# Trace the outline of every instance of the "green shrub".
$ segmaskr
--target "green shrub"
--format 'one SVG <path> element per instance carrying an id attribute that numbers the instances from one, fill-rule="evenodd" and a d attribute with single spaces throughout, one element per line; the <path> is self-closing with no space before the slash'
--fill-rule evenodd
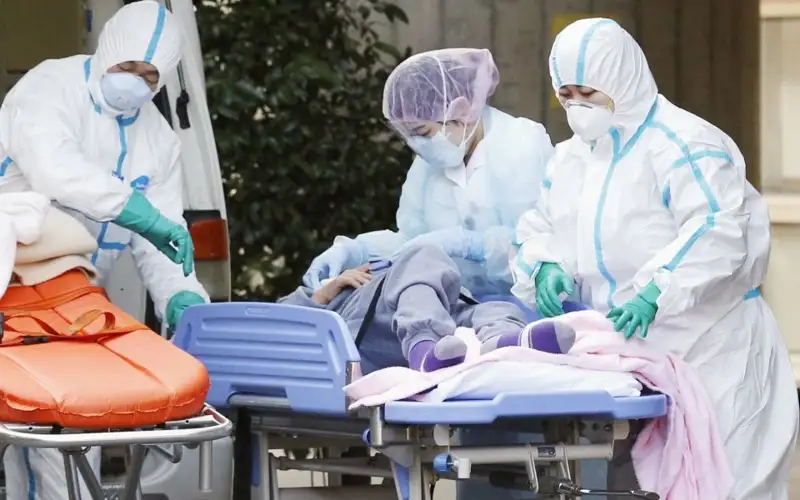
<path id="1" fill-rule="evenodd" d="M 225 185 L 230 230 L 235 299 L 274 299 L 296 287 L 312 258 L 329 246 L 337 234 L 353 235 L 370 230 L 393 227 L 399 192 L 412 156 L 384 124 L 381 110 L 383 85 L 391 69 L 406 56 L 377 38 L 375 20 L 408 22 L 403 12 L 386 0 L 362 0 L 358 5 L 346 0 L 205 0 L 198 5 L 198 22 L 204 54 L 208 97 Z"/>

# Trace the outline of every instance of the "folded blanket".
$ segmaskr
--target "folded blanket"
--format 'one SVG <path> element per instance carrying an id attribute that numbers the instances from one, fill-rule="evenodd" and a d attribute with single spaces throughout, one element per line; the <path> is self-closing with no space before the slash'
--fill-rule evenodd
<path id="1" fill-rule="evenodd" d="M 40 236 L 31 244 L 19 244 L 17 248 L 14 272 L 21 284 L 29 286 L 41 283 L 61 275 L 72 269 L 81 269 L 91 281 L 96 277 L 97 272 L 89 257 L 97 248 L 97 242 L 82 223 L 58 208 L 52 207 L 46 213 L 41 225 Z"/>
<path id="2" fill-rule="evenodd" d="M 0 296 L 4 295 L 11 279 L 15 263 L 18 244 L 32 244 L 40 237 L 42 225 L 46 214 L 50 207 L 50 202 L 48 198 L 35 193 L 7 193 L 0 196 Z"/>
<path id="3" fill-rule="evenodd" d="M 602 314 L 592 311 L 583 311 L 564 315 L 558 319 L 573 327 L 577 334 L 575 344 L 568 354 L 557 355 L 520 347 L 507 347 L 482 355 L 475 348 L 475 339 L 464 363 L 429 373 L 425 373 L 401 367 L 393 367 L 374 372 L 345 387 L 346 393 L 355 401 L 351 408 L 379 406 L 388 402 L 412 398 L 459 374 L 479 365 L 501 361 L 534 362 L 573 366 L 603 371 L 632 373 L 646 386 L 669 397 L 670 403 L 666 417 L 651 420 L 639 435 L 632 451 L 634 466 L 641 488 L 659 493 L 664 500 L 726 500 L 734 482 L 718 429 L 715 412 L 701 382 L 691 367 L 677 357 L 650 347 L 641 339 L 624 340 Z"/>

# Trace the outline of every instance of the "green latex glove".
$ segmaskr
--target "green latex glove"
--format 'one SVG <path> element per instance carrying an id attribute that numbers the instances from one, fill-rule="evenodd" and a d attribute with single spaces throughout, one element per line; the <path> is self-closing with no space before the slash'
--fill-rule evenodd
<path id="1" fill-rule="evenodd" d="M 658 309 L 657 300 L 661 293 L 660 289 L 651 281 L 646 287 L 631 300 L 619 307 L 613 309 L 608 313 L 607 317 L 614 320 L 614 327 L 616 331 L 623 332 L 625 338 L 630 339 L 635 334 L 637 329 L 641 328 L 640 334 L 642 338 L 646 338 L 649 326 L 654 320 Z"/>
<path id="2" fill-rule="evenodd" d="M 171 297 L 167 305 L 165 316 L 168 326 L 173 332 L 177 326 L 184 311 L 191 306 L 206 303 L 205 299 L 195 292 L 187 291 L 181 291 Z"/>
<path id="3" fill-rule="evenodd" d="M 182 264 L 184 276 L 189 276 L 193 269 L 194 256 L 191 235 L 184 227 L 164 217 L 141 193 L 135 191 L 120 214 L 114 222 L 118 225 L 140 235 L 149 241 L 160 251 L 177 264 Z"/>
<path id="4" fill-rule="evenodd" d="M 535 278 L 536 294 L 536 307 L 539 313 L 546 317 L 553 317 L 564 314 L 561 298 L 559 296 L 561 293 L 572 294 L 574 287 L 574 280 L 561 269 L 557 264 L 551 263 L 543 263 L 540 268 Z"/>

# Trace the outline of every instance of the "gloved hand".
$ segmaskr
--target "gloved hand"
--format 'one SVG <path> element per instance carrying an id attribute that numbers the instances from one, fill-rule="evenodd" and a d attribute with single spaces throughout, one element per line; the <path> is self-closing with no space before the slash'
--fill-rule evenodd
<path id="1" fill-rule="evenodd" d="M 417 236 L 404 244 L 396 254 L 402 253 L 406 249 L 421 245 L 426 245 L 439 246 L 449 257 L 481 262 L 485 260 L 485 255 L 483 238 L 482 234 L 476 231 L 466 230 L 460 227 L 449 228 L 437 230 Z"/>
<path id="2" fill-rule="evenodd" d="M 561 267 L 554 263 L 543 263 L 540 268 L 535 278 L 536 296 L 536 305 L 537 311 L 545 317 L 553 317 L 564 314 L 561 298 L 559 296 L 561 293 L 572 294 L 574 290 L 574 279 L 565 273 Z"/>
<path id="3" fill-rule="evenodd" d="M 120 214 L 114 222 L 118 225 L 140 235 L 149 241 L 160 251 L 177 264 L 182 264 L 184 276 L 188 276 L 193 271 L 194 258 L 192 238 L 187 229 L 163 216 L 142 193 L 135 191 Z"/>
<path id="4" fill-rule="evenodd" d="M 169 328 L 174 331 L 177 326 L 184 311 L 191 306 L 205 303 L 205 299 L 195 292 L 187 291 L 182 291 L 173 295 L 168 302 L 165 315 L 166 320 Z"/>
<path id="5" fill-rule="evenodd" d="M 649 326 L 654 320 L 658 309 L 657 300 L 661 292 L 659 288 L 651 281 L 647 286 L 632 299 L 621 306 L 613 309 L 608 313 L 607 317 L 614 320 L 614 327 L 616 331 L 623 332 L 626 339 L 630 339 L 635 333 L 638 328 L 641 327 L 641 337 L 646 338 Z"/>
<path id="6" fill-rule="evenodd" d="M 367 263 L 369 259 L 369 255 L 367 250 L 362 244 L 355 240 L 346 240 L 336 243 L 313 260 L 309 268 L 303 277 L 303 284 L 315 291 L 321 287 L 322 280 L 336 277 L 345 270 L 356 268 Z"/>

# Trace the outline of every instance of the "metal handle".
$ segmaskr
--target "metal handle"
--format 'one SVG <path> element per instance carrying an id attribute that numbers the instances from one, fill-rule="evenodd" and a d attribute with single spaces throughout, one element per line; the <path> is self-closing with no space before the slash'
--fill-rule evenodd
<path id="1" fill-rule="evenodd" d="M 167 422 L 164 429 L 132 430 L 113 432 L 80 432 L 80 430 L 64 429 L 61 434 L 52 434 L 53 426 L 35 426 L 0 423 L 0 440 L 8 444 L 41 448 L 75 448 L 99 446 L 171 444 L 180 443 L 194 443 L 224 438 L 231 434 L 232 424 L 229 420 L 212 408 L 207 404 L 201 416 L 178 421 Z"/>
<path id="2" fill-rule="evenodd" d="M 645 500 L 660 500 L 660 496 L 656 493 L 642 490 L 622 490 L 618 491 L 590 489 L 582 487 L 569 480 L 552 477 L 542 477 L 540 480 L 540 492 L 547 492 L 564 495 L 571 497 L 579 497 L 583 495 L 596 495 L 612 497 L 620 497 L 637 498 Z"/>
<path id="3" fill-rule="evenodd" d="M 579 495 L 596 495 L 614 497 L 625 497 L 638 498 L 646 500 L 659 500 L 660 496 L 656 493 L 639 490 L 611 491 L 603 490 L 596 490 L 585 488 L 579 488 Z"/>
<path id="4" fill-rule="evenodd" d="M 200 443 L 199 448 L 199 489 L 201 493 L 212 493 L 212 479 L 213 457 L 213 442 L 209 441 Z"/>

